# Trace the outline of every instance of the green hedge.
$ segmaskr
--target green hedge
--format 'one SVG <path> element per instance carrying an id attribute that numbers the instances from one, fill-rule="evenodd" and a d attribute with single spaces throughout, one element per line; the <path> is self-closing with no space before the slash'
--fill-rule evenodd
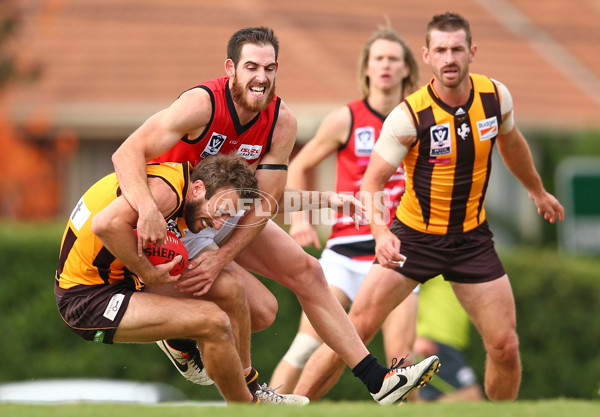
<path id="1" fill-rule="evenodd" d="M 546 130 L 539 130 L 526 131 L 525 135 L 530 146 L 535 159 L 537 169 L 547 190 L 556 195 L 555 178 L 558 166 L 566 157 L 587 157 L 600 156 L 600 132 L 589 130 L 576 131 Z M 539 241 L 530 243 L 542 246 L 549 246 L 554 247 L 557 239 L 557 226 L 544 221 L 542 228 L 542 235 Z"/>
<path id="2" fill-rule="evenodd" d="M 564 256 L 553 250 L 539 250 L 531 248 L 520 248 L 500 253 L 505 267 L 510 277 L 517 306 L 517 326 L 520 339 L 523 367 L 522 398 L 549 398 L 554 397 L 597 398 L 600 385 L 600 356 L 597 349 L 600 332 L 600 282 L 598 278 L 600 259 L 589 257 Z"/>
<path id="3" fill-rule="evenodd" d="M 62 228 L 50 225 L 1 225 L 0 230 L 0 261 L 3 268 L 0 281 L 1 329 L 0 354 L 3 359 L 0 368 L 0 382 L 66 377 L 109 378 L 164 382 L 177 387 L 193 399 L 216 399 L 220 396 L 214 387 L 199 387 L 185 381 L 158 348 L 152 345 L 104 345 L 84 341 L 66 328 L 57 311 L 52 288 Z M 524 368 L 521 398 L 529 399 L 558 397 L 597 398 L 600 378 L 600 358 L 596 349 L 600 332 L 600 283 L 597 279 L 600 261 L 594 259 L 562 256 L 553 250 L 523 248 L 500 253 L 512 281 L 518 307 L 518 324 Z M 294 295 L 281 285 L 268 281 L 267 285 L 277 296 L 280 308 L 276 321 L 270 328 L 253 336 L 253 362 L 261 373 L 263 383 L 267 382 L 275 366 L 286 350 L 297 329 L 300 310 Z M 347 369 L 340 381 L 326 398 L 368 400 L 371 396 Z M 469 358 L 481 379 L 484 357 L 480 341 L 475 334 Z M 379 335 L 370 346 L 376 356 L 384 358 Z"/>

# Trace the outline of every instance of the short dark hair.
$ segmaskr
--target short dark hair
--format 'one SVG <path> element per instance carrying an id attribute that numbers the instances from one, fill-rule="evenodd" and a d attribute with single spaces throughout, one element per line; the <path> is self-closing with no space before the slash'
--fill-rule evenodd
<path id="1" fill-rule="evenodd" d="M 469 22 L 465 18 L 458 14 L 449 12 L 445 12 L 447 13 L 435 15 L 429 23 L 428 23 L 426 31 L 426 46 L 429 47 L 430 39 L 430 34 L 432 30 L 436 30 L 444 32 L 453 32 L 461 29 L 465 31 L 467 43 L 470 48 L 471 44 L 471 31 Z"/>
<path id="2" fill-rule="evenodd" d="M 225 187 L 232 187 L 238 191 L 240 197 L 251 199 L 258 197 L 258 183 L 253 171 L 245 159 L 239 155 L 233 154 L 219 154 L 209 156 L 197 164 L 193 170 L 191 176 L 191 182 L 201 180 L 204 184 L 206 191 L 205 198 L 210 199 L 218 189 Z"/>
<path id="3" fill-rule="evenodd" d="M 227 47 L 227 59 L 231 59 L 233 62 L 236 68 L 240 59 L 242 49 L 245 44 L 266 45 L 272 45 L 275 52 L 275 59 L 277 62 L 279 47 L 279 42 L 272 29 L 265 27 L 250 27 L 239 30 L 230 37 Z"/>

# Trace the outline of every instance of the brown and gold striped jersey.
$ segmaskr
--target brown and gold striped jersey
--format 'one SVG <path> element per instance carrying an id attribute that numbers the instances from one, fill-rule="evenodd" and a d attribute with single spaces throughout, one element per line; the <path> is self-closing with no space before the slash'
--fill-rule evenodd
<path id="1" fill-rule="evenodd" d="M 485 220 L 484 200 L 491 172 L 492 151 L 502 120 L 499 98 L 496 86 L 490 78 L 476 74 L 470 74 L 472 88 L 469 100 L 462 106 L 450 107 L 437 97 L 431 82 L 406 98 L 405 102 L 412 116 L 417 132 L 416 140 L 404 159 L 406 174 L 406 191 L 396 212 L 398 219 L 408 226 L 419 231 L 438 235 L 461 233 L 474 229 Z"/>
<path id="2" fill-rule="evenodd" d="M 104 246 L 99 238 L 92 232 L 91 227 L 92 218 L 121 194 L 116 175 L 114 173 L 104 177 L 87 190 L 78 202 L 71 214 L 63 235 L 56 278 L 60 287 L 66 289 L 79 285 L 91 285 L 110 284 L 123 279 L 134 279 L 137 287 L 141 289 L 141 284 L 138 278 L 130 271 Z M 147 165 L 148 177 L 157 177 L 163 179 L 173 190 L 177 195 L 178 201 L 177 208 L 168 216 L 167 220 L 175 220 L 182 215 L 184 199 L 189 185 L 190 167 L 188 163 L 163 163 Z"/>

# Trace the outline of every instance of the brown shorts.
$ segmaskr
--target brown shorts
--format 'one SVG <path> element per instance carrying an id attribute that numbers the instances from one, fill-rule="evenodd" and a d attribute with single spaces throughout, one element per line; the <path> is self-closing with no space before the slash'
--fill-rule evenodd
<path id="1" fill-rule="evenodd" d="M 136 292 L 134 280 L 124 280 L 113 284 L 99 285 L 80 285 L 67 290 L 61 288 L 55 283 L 55 292 L 58 309 L 63 319 L 70 329 L 80 336 L 89 341 L 94 341 L 112 345 L 115 332 L 126 310 L 132 294 Z"/>
<path id="2" fill-rule="evenodd" d="M 491 281 L 499 278 L 504 275 L 505 271 L 494 247 L 493 236 L 486 221 L 473 230 L 460 234 L 438 235 L 423 233 L 415 230 L 395 219 L 389 229 L 400 239 L 401 244 L 400 253 L 407 258 L 403 266 L 394 269 L 405 276 L 422 283 L 438 275 L 443 275 L 445 280 L 463 283 L 477 283 Z"/>

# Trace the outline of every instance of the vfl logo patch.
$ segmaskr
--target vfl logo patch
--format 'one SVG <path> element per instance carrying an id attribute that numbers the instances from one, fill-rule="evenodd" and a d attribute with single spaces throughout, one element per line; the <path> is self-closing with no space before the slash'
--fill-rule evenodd
<path id="1" fill-rule="evenodd" d="M 375 142 L 375 135 L 373 127 L 364 127 L 355 129 L 354 134 L 355 156 L 370 156 Z"/>
<path id="2" fill-rule="evenodd" d="M 497 136 L 499 131 L 497 117 L 493 115 L 493 117 L 477 122 L 477 127 L 480 139 L 480 141 L 488 140 L 493 138 Z"/>
<path id="3" fill-rule="evenodd" d="M 447 155 L 451 155 L 451 147 L 450 126 L 449 122 L 444 124 L 432 126 L 430 129 L 430 156 L 433 157 Z"/>
<path id="4" fill-rule="evenodd" d="M 237 154 L 242 156 L 244 159 L 249 160 L 255 159 L 259 157 L 262 151 L 263 146 L 261 145 L 256 145 L 242 144 L 239 149 L 238 148 Z"/>
<path id="5" fill-rule="evenodd" d="M 206 146 L 201 154 L 201 158 L 206 158 L 209 156 L 218 154 L 225 141 L 228 137 L 215 132 L 213 132 Z"/>

